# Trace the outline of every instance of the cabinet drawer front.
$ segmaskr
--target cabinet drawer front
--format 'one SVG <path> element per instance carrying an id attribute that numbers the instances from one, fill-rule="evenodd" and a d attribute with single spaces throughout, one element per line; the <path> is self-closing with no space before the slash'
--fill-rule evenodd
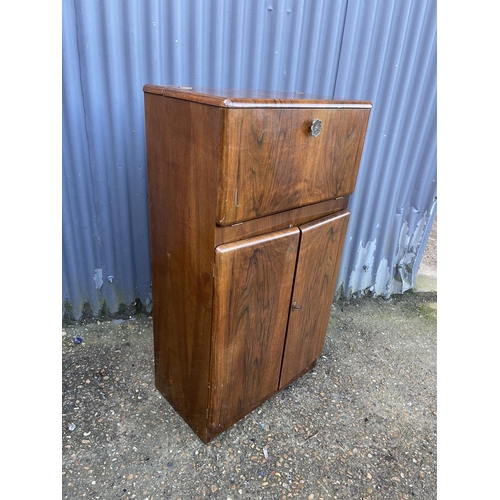
<path id="1" fill-rule="evenodd" d="M 208 428 L 226 428 L 262 403 L 277 390 L 281 365 L 288 313 L 300 233 L 296 227 L 217 247 L 215 257 L 214 308 L 212 330 L 210 401 Z"/>
<path id="2" fill-rule="evenodd" d="M 304 108 L 300 109 L 226 109 L 225 131 L 218 199 L 218 224 L 223 226 L 350 194 L 354 191 L 370 110 L 362 108 L 357 109 L 341 108 L 321 109 Z M 310 127 L 315 120 L 321 120 L 321 131 L 315 138 Z"/>

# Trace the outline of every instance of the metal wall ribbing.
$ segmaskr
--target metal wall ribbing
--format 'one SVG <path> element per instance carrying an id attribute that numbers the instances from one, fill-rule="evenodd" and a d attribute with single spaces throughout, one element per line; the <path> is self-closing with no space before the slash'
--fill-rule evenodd
<path id="1" fill-rule="evenodd" d="M 233 0 L 128 0 L 63 0 L 63 312 L 79 320 L 84 312 L 95 317 L 102 312 L 115 313 L 140 301 L 147 309 L 151 307 L 144 116 L 142 87 L 145 83 L 300 91 L 332 97 L 371 100 L 373 107 L 356 192 L 350 199 L 351 218 L 336 293 L 345 297 L 367 292 L 388 296 L 412 288 L 436 208 L 436 1 L 268 0 L 241 1 Z"/>

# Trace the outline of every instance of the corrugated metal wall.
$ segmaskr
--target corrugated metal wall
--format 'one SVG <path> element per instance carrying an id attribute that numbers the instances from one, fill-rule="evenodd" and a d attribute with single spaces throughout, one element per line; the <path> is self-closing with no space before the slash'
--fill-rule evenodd
<path id="1" fill-rule="evenodd" d="M 436 209 L 436 170 L 437 156 L 436 133 L 436 6 L 434 1 L 383 1 L 349 2 L 335 92 L 336 97 L 349 95 L 372 101 L 373 107 L 357 186 L 349 206 L 352 216 L 339 279 L 345 296 L 369 290 L 378 295 L 389 296 L 394 293 L 401 293 L 413 286 Z"/>
<path id="2" fill-rule="evenodd" d="M 84 315 L 133 311 L 136 304 L 151 308 L 144 120 L 142 87 L 146 83 L 303 91 L 329 97 L 371 100 L 373 107 L 356 192 L 350 199 L 351 220 L 339 276 L 337 295 L 347 297 L 368 291 L 385 296 L 412 288 L 436 209 L 436 0 L 391 0 L 253 0 L 167 0 L 63 0 L 63 313 L 78 320 Z"/>

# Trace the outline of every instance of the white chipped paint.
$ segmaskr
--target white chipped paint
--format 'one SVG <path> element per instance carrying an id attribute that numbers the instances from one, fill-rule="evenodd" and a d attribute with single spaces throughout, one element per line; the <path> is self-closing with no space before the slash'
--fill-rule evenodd
<path id="1" fill-rule="evenodd" d="M 377 245 L 377 240 L 369 240 L 364 247 L 360 241 L 357 251 L 358 255 L 356 266 L 350 275 L 348 282 L 348 296 L 370 292 L 377 296 L 389 297 L 393 294 L 400 294 L 414 287 L 418 270 L 417 258 L 422 242 L 426 225 L 429 220 L 428 212 L 425 212 L 417 224 L 412 234 L 409 233 L 409 226 L 406 221 L 402 224 L 399 234 L 394 254 L 395 254 L 392 266 L 385 256 L 380 260 L 375 271 L 374 264 Z"/>
<path id="2" fill-rule="evenodd" d="M 93 277 L 96 287 L 98 290 L 102 288 L 103 284 L 103 276 L 102 269 L 98 268 L 97 267 L 94 271 L 94 275 Z"/>
<path id="3" fill-rule="evenodd" d="M 362 242 L 359 243 L 358 250 L 358 258 L 355 269 L 352 272 L 349 278 L 349 283 L 348 287 L 350 295 L 357 290 L 364 290 L 372 286 L 373 282 L 372 269 L 374 261 L 375 253 L 377 247 L 376 240 L 369 241 L 365 247 L 362 246 Z"/>

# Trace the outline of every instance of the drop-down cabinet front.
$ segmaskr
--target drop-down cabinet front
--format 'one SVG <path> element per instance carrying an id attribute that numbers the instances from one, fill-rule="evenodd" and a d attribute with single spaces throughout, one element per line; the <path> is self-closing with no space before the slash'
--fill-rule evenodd
<path id="1" fill-rule="evenodd" d="M 371 104 L 357 101 L 333 101 L 294 95 L 167 87 L 145 85 L 145 102 L 151 253 L 156 387 L 205 443 L 209 441 L 312 368 L 322 351 L 349 217 L 348 197 L 354 191 Z"/>

